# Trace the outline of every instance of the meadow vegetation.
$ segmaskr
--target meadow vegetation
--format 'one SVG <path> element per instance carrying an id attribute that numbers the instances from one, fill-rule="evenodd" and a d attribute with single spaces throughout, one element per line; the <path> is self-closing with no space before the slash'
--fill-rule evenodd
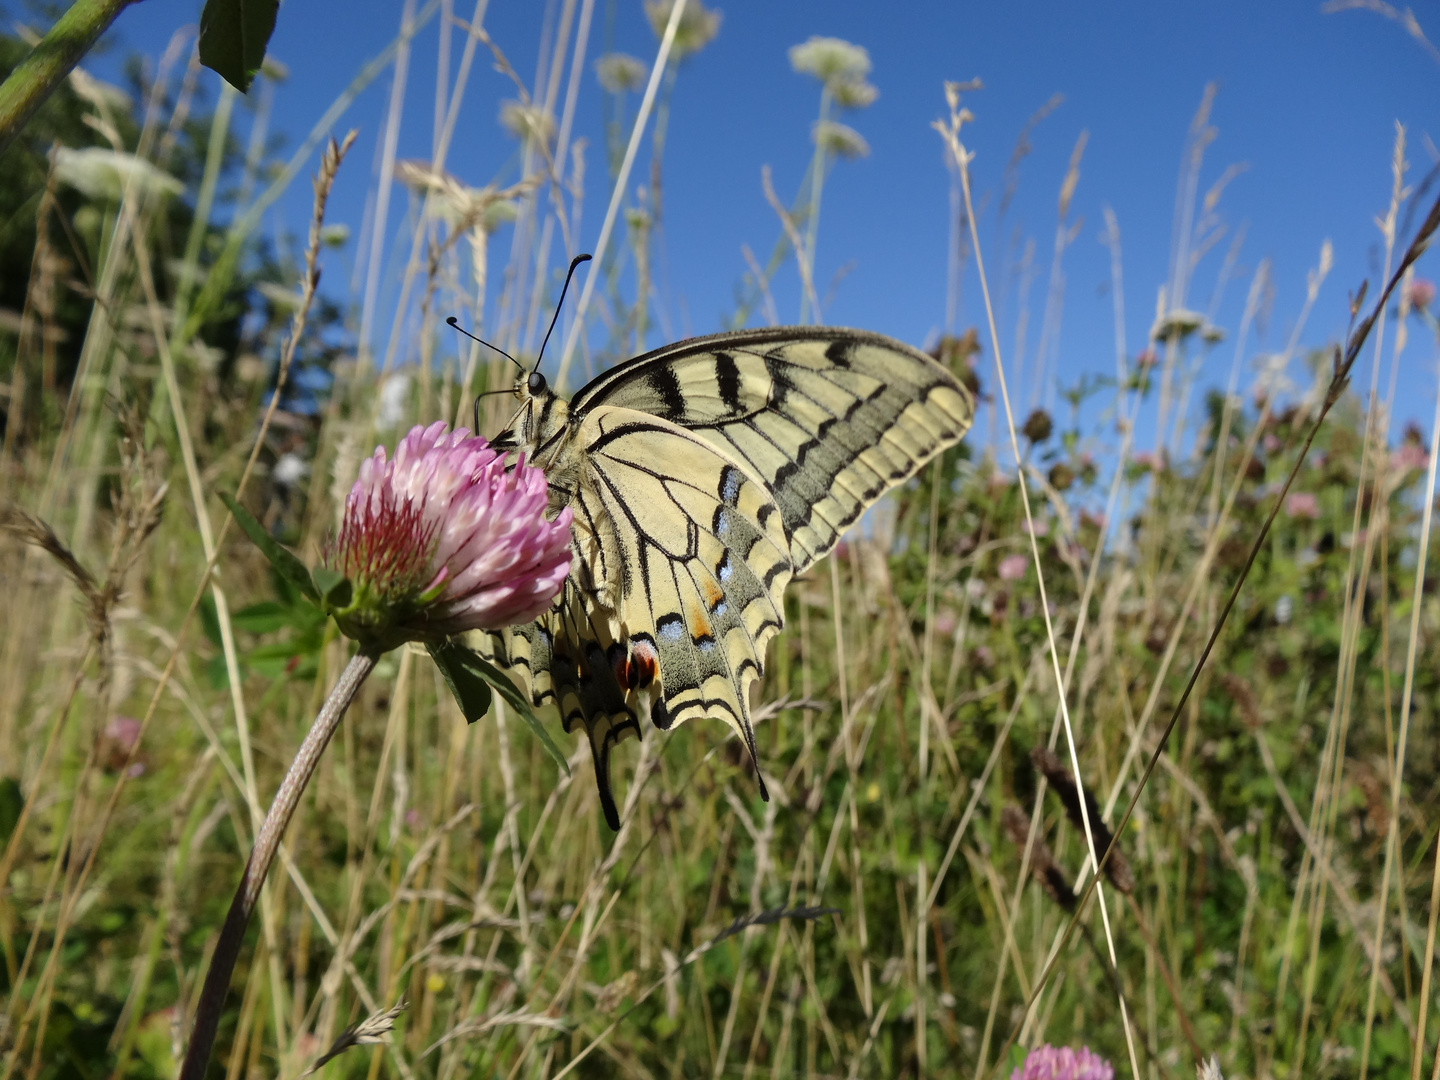
<path id="1" fill-rule="evenodd" d="M 604 827 L 584 743 L 554 732 L 572 763 L 567 777 L 504 704 L 467 726 L 423 649 L 397 649 L 373 673 L 324 759 L 267 887 L 223 1022 L 212 1077 L 299 1076 L 356 1024 L 363 1038 L 324 1067 L 332 1077 L 1006 1076 L 1022 1047 L 1084 1043 L 1149 1080 L 1184 1077 L 1213 1053 L 1227 1077 L 1409 1076 L 1417 1037 L 1427 1047 L 1437 904 L 1439 603 L 1427 569 L 1436 430 L 1390 430 L 1395 369 L 1434 355 L 1433 286 L 1407 271 L 1288 493 L 1280 492 L 1330 385 L 1332 351 L 1298 349 L 1325 276 L 1359 280 L 1322 250 L 1282 350 L 1254 351 L 1273 291 L 1265 262 L 1233 281 L 1241 252 L 1220 211 L 1225 178 L 1203 193 L 1210 93 L 1192 126 L 1164 312 L 1145 342 L 1124 339 L 1123 237 L 1112 216 L 1115 372 L 1058 385 L 1058 293 L 1039 306 L 1031 356 L 1003 355 L 1014 419 L 1007 422 L 989 327 L 957 328 L 926 345 L 984 395 L 975 429 L 793 587 L 759 695 L 757 740 L 771 802 L 761 802 L 748 757 L 718 721 L 626 743 L 613 757 L 624 827 Z M 516 150 L 485 187 L 454 178 L 443 164 L 467 72 L 521 46 L 443 26 L 462 62 L 440 103 L 433 161 L 383 161 L 371 220 L 315 223 L 309 238 L 264 238 L 264 210 L 315 163 L 311 140 L 283 159 L 269 137 L 273 65 L 249 97 L 204 98 L 186 34 L 123 93 L 79 71 L 0 160 L 8 217 L 0 233 L 0 1077 L 173 1076 L 210 951 L 264 808 L 349 649 L 229 522 L 216 492 L 230 492 L 313 565 L 364 455 L 423 421 L 468 422 L 474 392 L 510 385 L 509 364 L 451 335 L 446 313 L 523 359 L 534 355 L 577 236 L 585 156 L 571 135 L 575 94 L 604 94 L 609 144 L 588 163 L 621 174 L 651 61 L 570 52 L 587 1 L 565 3 L 539 74 L 499 110 Z M 656 343 L 657 251 L 669 90 L 720 22 L 692 2 L 654 89 L 641 169 L 621 185 L 610 242 L 594 263 L 593 333 L 554 355 L 577 376 Z M 861 49 L 811 41 L 791 59 L 821 89 L 812 163 L 786 205 L 765 173 L 778 239 L 764 263 L 747 249 L 733 325 L 779 322 L 770 279 L 799 271 L 807 321 L 825 314 L 812 274 L 824 184 L 865 141 L 839 118 L 874 99 Z M 1141 792 L 1105 881 L 1062 946 L 1088 859 L 1067 724 L 1097 841 Z M 1154 773 L 1140 778 L 1276 499 L 1281 509 Z M 1377 192 L 1389 276 L 1412 234 L 1404 132 L 1397 134 L 1393 192 Z M 354 298 L 336 280 L 309 294 L 307 261 L 348 242 L 361 250 Z M 976 249 L 957 200 L 951 294 Z M 1239 324 L 1211 322 L 1225 287 L 1250 290 Z M 376 249 L 387 209 L 403 226 L 389 255 Z M 506 399 L 485 398 L 482 431 L 499 430 Z M 1084 145 L 1060 183 L 1062 230 Z M 379 309 L 385 273 L 398 275 L 395 307 Z M 247 146 L 235 135 L 238 109 L 255 109 Z M 1017 276 L 992 254 L 991 284 Z M 650 5 L 659 37 L 671 8 Z"/>

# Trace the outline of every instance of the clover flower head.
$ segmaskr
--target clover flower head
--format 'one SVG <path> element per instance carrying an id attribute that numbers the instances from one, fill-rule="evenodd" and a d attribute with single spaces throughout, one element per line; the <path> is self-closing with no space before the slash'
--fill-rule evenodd
<path id="1" fill-rule="evenodd" d="M 1114 1074 L 1113 1066 L 1087 1047 L 1075 1050 L 1068 1047 L 1056 1048 L 1046 1044 L 1030 1052 L 1022 1066 L 1011 1071 L 1011 1080 L 1113 1080 Z"/>
<path id="2" fill-rule="evenodd" d="M 549 493 L 543 473 L 521 460 L 512 466 L 483 439 L 438 422 L 426 428 L 416 426 L 400 442 L 391 461 L 381 446 L 362 466 L 347 501 L 340 533 L 325 553 L 325 566 L 344 575 L 353 586 L 347 602 L 333 611 L 344 633 L 376 648 L 390 648 L 405 640 L 438 641 L 472 629 L 494 629 L 530 620 L 546 610 L 564 582 L 570 567 L 571 512 L 567 507 L 552 521 L 545 518 Z"/>

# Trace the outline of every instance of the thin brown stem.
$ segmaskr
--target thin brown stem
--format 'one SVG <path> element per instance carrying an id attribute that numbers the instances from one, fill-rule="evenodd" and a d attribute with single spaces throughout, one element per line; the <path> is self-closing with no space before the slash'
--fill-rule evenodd
<path id="1" fill-rule="evenodd" d="M 1284 501 L 1309 452 L 1314 439 L 1334 405 L 1339 401 L 1347 386 L 1351 370 L 1373 326 L 1384 313 L 1388 299 L 1408 269 L 1424 251 L 1440 223 L 1440 199 L 1437 199 L 1368 316 L 1352 331 L 1343 350 L 1336 348 L 1331 382 L 1289 472 L 1253 542 L 1247 558 L 1149 760 L 1140 781 L 1112 835 L 1112 839 L 1085 890 L 1058 947 L 1053 952 L 1024 1011 L 1027 1018 L 1080 921 L 1104 869 L 1117 845 L 1116 840 L 1124 835 L 1139 800 L 1160 759 L 1224 627 Z M 1015 1026 L 996 1060 L 1004 1061 L 1023 1024 L 1023 1017 Z M 1363 299 L 1363 290 L 1353 302 L 1352 311 Z"/>

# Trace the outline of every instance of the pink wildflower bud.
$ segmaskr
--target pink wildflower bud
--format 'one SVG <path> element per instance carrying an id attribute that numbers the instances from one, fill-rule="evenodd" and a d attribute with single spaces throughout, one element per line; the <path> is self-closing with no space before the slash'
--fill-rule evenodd
<path id="1" fill-rule="evenodd" d="M 142 724 L 138 719 L 122 715 L 114 715 L 109 719 L 101 733 L 99 757 L 106 771 L 114 772 L 120 770 L 135 752 L 139 744 Z M 132 779 L 144 772 L 144 764 L 138 760 L 130 764 L 128 772 Z"/>
<path id="2" fill-rule="evenodd" d="M 103 734 L 121 754 L 127 755 L 133 751 L 139 740 L 141 729 L 141 722 L 134 718 L 122 715 L 114 715 L 108 720 Z"/>
<path id="3" fill-rule="evenodd" d="M 1163 450 L 1158 451 L 1144 451 L 1133 454 L 1132 460 L 1136 466 L 1143 470 L 1157 473 L 1164 472 L 1166 468 L 1166 458 Z"/>
<path id="4" fill-rule="evenodd" d="M 1429 280 L 1417 277 L 1410 282 L 1408 288 L 1408 299 L 1411 309 L 1422 310 L 1427 309 L 1434 300 L 1436 295 L 1436 285 Z"/>
<path id="5" fill-rule="evenodd" d="M 1019 580 L 1026 575 L 1029 564 L 1029 558 L 1021 554 L 1012 554 L 1002 559 L 999 564 L 998 571 L 1001 580 L 1012 581 Z"/>
<path id="6" fill-rule="evenodd" d="M 1300 518 L 1317 519 L 1320 513 L 1316 496 L 1310 493 L 1293 493 L 1287 496 L 1284 507 L 1286 514 L 1293 518 Z"/>
<path id="7" fill-rule="evenodd" d="M 1390 456 L 1390 467 L 1392 471 L 1404 473 L 1413 470 L 1425 469 L 1428 465 L 1428 454 L 1423 446 L 1408 440 L 1400 445 Z"/>
<path id="8" fill-rule="evenodd" d="M 1010 1080 L 1113 1080 L 1114 1070 L 1112 1065 L 1087 1047 L 1074 1050 L 1068 1047 L 1054 1048 L 1047 1044 L 1031 1051 L 1022 1067 L 1012 1070 Z"/>
<path id="9" fill-rule="evenodd" d="M 414 427 L 401 441 L 391 461 L 381 446 L 363 465 L 347 500 L 340 534 L 325 553 L 325 564 L 348 577 L 353 589 L 347 605 L 333 612 L 343 632 L 373 647 L 387 649 L 407 640 L 439 641 L 472 629 L 494 629 L 530 620 L 548 609 L 570 570 L 571 509 L 565 508 L 552 522 L 545 519 L 549 492 L 543 473 L 521 460 L 511 467 L 485 440 L 438 422 L 426 428 Z"/>

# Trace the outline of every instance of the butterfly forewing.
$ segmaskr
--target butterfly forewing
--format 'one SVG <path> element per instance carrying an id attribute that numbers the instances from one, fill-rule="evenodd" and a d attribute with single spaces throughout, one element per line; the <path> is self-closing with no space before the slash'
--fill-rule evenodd
<path id="1" fill-rule="evenodd" d="M 583 722 L 594 754 L 602 806 L 612 829 L 620 823 L 607 772 L 610 746 L 640 729 L 641 697 L 651 700 L 650 718 L 661 728 L 704 716 L 724 718 L 755 751 L 747 689 L 762 674 L 766 645 L 783 625 L 783 592 L 792 575 L 830 550 L 866 507 L 964 434 L 974 413 L 972 396 L 939 364 L 914 349 L 879 335 L 831 328 L 776 328 L 692 339 L 634 359 L 598 377 L 574 398 L 564 425 L 547 445 L 553 505 L 570 505 L 575 521 L 572 572 L 557 606 L 534 624 L 480 637 L 475 646 L 524 681 L 537 705 L 556 700 L 566 731 Z M 501 437 L 502 444 L 533 453 L 532 443 L 512 430 Z M 535 403 L 544 412 L 558 402 L 549 397 Z"/>
<path id="2" fill-rule="evenodd" d="M 841 533 L 890 487 L 914 475 L 936 452 L 960 439 L 972 419 L 974 404 L 968 392 L 933 359 L 896 341 L 866 332 L 825 328 L 775 328 L 694 339 L 642 356 L 601 376 L 575 398 L 576 411 L 601 403 L 646 411 L 699 434 L 748 467 L 765 484 L 781 512 L 792 561 L 798 572 L 835 546 Z"/>

